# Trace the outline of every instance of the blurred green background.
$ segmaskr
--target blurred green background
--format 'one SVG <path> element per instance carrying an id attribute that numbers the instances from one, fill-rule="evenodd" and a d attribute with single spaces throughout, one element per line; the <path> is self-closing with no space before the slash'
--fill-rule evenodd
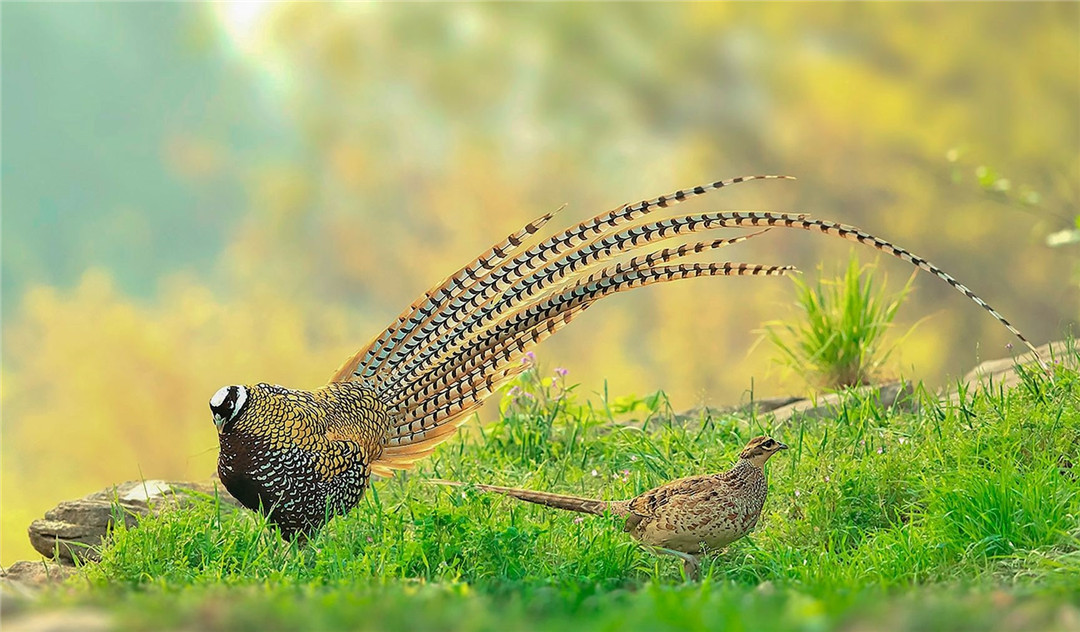
<path id="1" fill-rule="evenodd" d="M 925 255 L 980 293 L 1038 343 L 1058 337 L 1078 316 L 1076 221 L 1080 184 L 1080 9 L 1077 3 L 425 5 L 5 3 L 2 24 L 2 563 L 31 556 L 25 526 L 58 501 L 131 478 L 206 478 L 214 469 L 217 442 L 205 402 L 220 385 L 259 381 L 313 388 L 420 292 L 528 220 L 568 202 L 558 221 L 565 225 L 618 205 L 716 179 L 758 173 L 786 173 L 799 181 L 745 184 L 682 207 L 689 212 L 728 209 L 798 211 L 855 224 Z M 706 279 L 657 287 L 606 300 L 538 350 L 543 362 L 568 368 L 587 393 L 668 391 L 676 409 L 726 403 L 800 388 L 771 368 L 767 344 L 747 355 L 762 321 L 788 316 L 793 287 L 783 279 Z M 986 314 L 925 274 L 899 316 L 905 324 L 930 316 L 904 343 L 896 370 L 936 386 L 984 358 L 1004 356 L 1011 337 Z M 775 232 L 717 255 L 734 260 L 840 270 L 850 245 L 818 234 Z M 891 259 L 881 264 L 897 287 L 910 271 Z"/>

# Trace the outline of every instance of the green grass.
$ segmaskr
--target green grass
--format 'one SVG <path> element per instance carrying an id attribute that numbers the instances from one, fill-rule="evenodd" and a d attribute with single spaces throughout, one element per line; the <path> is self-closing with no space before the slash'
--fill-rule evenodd
<path id="1" fill-rule="evenodd" d="M 1017 389 L 972 389 L 954 406 L 920 391 L 918 413 L 883 410 L 873 399 L 852 397 L 834 417 L 769 429 L 769 417 L 717 417 L 677 424 L 664 396 L 588 402 L 559 378 L 528 375 L 502 402 L 502 418 L 482 431 L 446 444 L 415 473 L 379 482 L 355 511 L 335 519 L 306 545 L 286 544 L 253 513 L 226 509 L 210 497 L 188 511 L 145 520 L 138 528 L 118 530 L 99 564 L 38 606 L 104 606 L 122 627 L 224 629 L 352 628 L 365 629 L 734 629 L 1042 629 L 1080 625 L 1080 376 L 1059 366 L 1053 380 L 1031 373 Z M 686 583 L 676 559 L 649 554 L 622 532 L 619 519 L 564 513 L 466 489 L 437 487 L 423 481 L 432 477 L 514 485 L 610 498 L 624 498 L 679 476 L 727 469 L 747 438 L 767 431 L 792 446 L 769 462 L 770 495 L 758 530 L 702 565 L 703 582 Z"/>
<path id="2" fill-rule="evenodd" d="M 844 274 L 833 279 L 824 279 L 822 267 L 818 269 L 818 280 L 812 285 L 797 276 L 790 277 L 797 290 L 796 306 L 800 316 L 787 321 L 770 321 L 764 325 L 762 340 L 768 340 L 779 354 L 777 362 L 817 387 L 840 388 L 869 384 L 878 378 L 898 342 L 887 343 L 885 337 L 891 327 L 897 311 L 911 290 L 914 272 L 900 291 L 891 295 L 884 286 L 878 287 L 873 282 L 878 263 L 860 265 L 858 257 L 852 250 Z"/>

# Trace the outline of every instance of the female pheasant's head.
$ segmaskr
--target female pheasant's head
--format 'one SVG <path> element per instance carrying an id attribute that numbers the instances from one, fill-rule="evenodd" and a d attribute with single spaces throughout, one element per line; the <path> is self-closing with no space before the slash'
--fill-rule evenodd
<path id="1" fill-rule="evenodd" d="M 209 405 L 213 415 L 213 421 L 218 430 L 219 434 L 227 431 L 232 423 L 243 411 L 248 399 L 248 391 L 246 387 L 241 385 L 225 386 L 218 390 L 210 400 Z"/>
<path id="2" fill-rule="evenodd" d="M 776 441 L 770 437 L 766 436 L 761 436 L 750 440 L 739 456 L 740 459 L 746 460 L 759 467 L 763 466 L 766 461 L 774 454 L 778 451 L 788 449 L 787 445 Z"/>

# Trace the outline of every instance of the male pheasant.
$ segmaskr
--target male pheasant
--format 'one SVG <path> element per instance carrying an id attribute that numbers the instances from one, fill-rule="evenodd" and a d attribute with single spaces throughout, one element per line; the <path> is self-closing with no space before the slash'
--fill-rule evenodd
<path id="1" fill-rule="evenodd" d="M 792 271 L 792 267 L 723 262 L 668 264 L 675 259 L 740 242 L 777 227 L 818 231 L 869 245 L 930 272 L 982 306 L 1032 350 L 1020 332 L 957 280 L 922 258 L 853 227 L 794 214 L 759 212 L 723 212 L 676 216 L 645 223 L 634 220 L 706 192 L 752 180 L 789 178 L 785 176 L 749 176 L 711 183 L 634 204 L 623 205 L 535 243 L 537 233 L 554 215 L 549 213 L 523 227 L 432 288 L 403 311 L 393 323 L 333 373 L 328 385 L 312 391 L 294 390 L 262 383 L 222 387 L 209 401 L 220 444 L 218 473 L 226 488 L 246 507 L 265 513 L 287 538 L 317 529 L 331 516 L 349 511 L 359 501 L 373 474 L 386 476 L 399 469 L 407 469 L 448 438 L 491 393 L 526 368 L 520 360 L 530 348 L 559 330 L 597 301 L 613 293 L 661 282 L 705 276 L 759 275 L 776 276 Z M 707 229 L 756 226 L 764 229 L 741 237 L 692 243 L 654 251 L 602 267 L 596 265 L 662 240 Z"/>
<path id="2" fill-rule="evenodd" d="M 608 501 L 482 484 L 473 485 L 476 489 L 506 495 L 520 500 L 565 510 L 600 515 L 607 513 L 627 517 L 624 530 L 637 540 L 661 552 L 682 557 L 687 577 L 696 578 L 699 565 L 697 555 L 703 551 L 717 551 L 748 534 L 756 525 L 765 502 L 768 488 L 763 466 L 773 454 L 789 447 L 766 436 L 761 436 L 750 440 L 740 454 L 735 466 L 723 473 L 682 478 L 645 492 L 629 500 Z M 438 484 L 461 486 L 461 482 L 431 481 Z"/>

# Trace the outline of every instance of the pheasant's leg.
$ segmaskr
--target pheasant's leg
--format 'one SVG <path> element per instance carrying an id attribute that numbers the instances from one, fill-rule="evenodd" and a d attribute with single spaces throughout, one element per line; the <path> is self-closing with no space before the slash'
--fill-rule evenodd
<path id="1" fill-rule="evenodd" d="M 700 560 L 696 556 L 688 554 L 686 558 L 684 558 L 684 572 L 688 579 L 692 581 L 698 581 L 700 578 Z"/>
<path id="2" fill-rule="evenodd" d="M 662 547 L 652 547 L 655 553 L 666 555 L 671 555 L 679 558 L 683 560 L 683 564 L 684 572 L 687 578 L 692 581 L 696 581 L 699 577 L 700 562 L 698 558 L 691 554 Z"/>

